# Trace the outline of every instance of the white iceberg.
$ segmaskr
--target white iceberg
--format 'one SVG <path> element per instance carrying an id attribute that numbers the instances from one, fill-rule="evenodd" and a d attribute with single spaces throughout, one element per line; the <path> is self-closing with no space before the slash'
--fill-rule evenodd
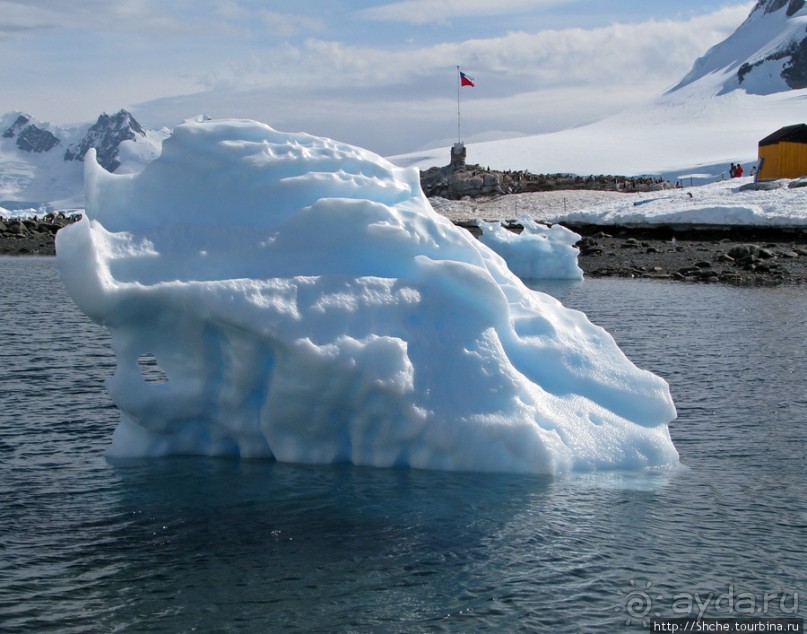
<path id="1" fill-rule="evenodd" d="M 666 427 L 676 414 L 666 381 L 631 364 L 609 334 L 549 296 L 527 289 L 498 255 L 433 211 L 420 189 L 418 170 L 398 168 L 369 151 L 304 134 L 285 134 L 250 120 L 185 122 L 165 142 L 162 155 L 138 174 L 112 175 L 100 168 L 91 151 L 86 158 L 86 216 L 56 235 L 60 276 L 78 307 L 109 330 L 118 366 L 107 388 L 121 415 L 109 452 L 113 457 L 179 454 L 236 455 L 306 463 L 350 462 L 358 465 L 543 473 L 577 470 L 637 468 L 674 463 L 678 457 Z M 153 358 L 162 373 L 142 370 L 142 360 Z"/>
<path id="2" fill-rule="evenodd" d="M 517 221 L 523 228 L 520 234 L 507 229 L 501 222 L 487 222 L 477 219 L 477 225 L 482 232 L 480 240 L 505 259 L 510 270 L 522 279 L 538 279 L 583 280 L 584 274 L 578 263 L 579 249 L 575 246 L 581 239 L 580 235 L 559 224 L 549 226 L 537 222 L 529 216 L 523 215 Z"/>

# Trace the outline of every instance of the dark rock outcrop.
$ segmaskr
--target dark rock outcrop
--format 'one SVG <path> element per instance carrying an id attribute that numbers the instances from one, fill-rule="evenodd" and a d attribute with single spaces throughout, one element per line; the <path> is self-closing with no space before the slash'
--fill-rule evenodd
<path id="1" fill-rule="evenodd" d="M 28 254 L 41 255 L 55 255 L 55 235 L 60 229 L 81 219 L 81 214 L 67 215 L 61 212 L 52 212 L 43 216 L 23 219 L 16 218 L 6 219 L 0 216 L 0 255 L 24 255 Z"/>
<path id="2" fill-rule="evenodd" d="M 40 153 L 49 151 L 60 144 L 60 140 L 49 131 L 41 129 L 34 125 L 28 125 L 17 138 L 16 144 L 20 150 L 31 152 Z"/>
<path id="3" fill-rule="evenodd" d="M 444 167 L 435 167 L 421 173 L 421 185 L 425 194 L 429 196 L 438 196 L 449 199 L 460 199 L 466 197 L 479 197 L 479 196 L 505 193 L 500 174 L 484 170 L 477 165 L 471 166 L 460 166 L 452 164 Z"/>
<path id="4" fill-rule="evenodd" d="M 548 174 L 538 175 L 525 171 L 497 171 L 484 168 L 478 165 L 456 167 L 452 165 L 442 167 L 434 167 L 421 172 L 421 186 L 427 197 L 439 197 L 453 200 L 510 194 L 562 190 L 590 190 L 632 192 L 647 192 L 674 188 L 675 184 L 653 177 L 630 177 L 606 175 L 577 176 L 566 174 Z"/>
<path id="5" fill-rule="evenodd" d="M 787 6 L 786 14 L 789 18 L 805 6 L 805 0 L 759 0 L 753 11 L 762 10 L 766 13 L 773 13 Z"/>
<path id="6" fill-rule="evenodd" d="M 27 125 L 31 118 L 29 115 L 21 114 L 16 118 L 13 124 L 6 129 L 3 134 L 3 138 L 13 138 Z"/>

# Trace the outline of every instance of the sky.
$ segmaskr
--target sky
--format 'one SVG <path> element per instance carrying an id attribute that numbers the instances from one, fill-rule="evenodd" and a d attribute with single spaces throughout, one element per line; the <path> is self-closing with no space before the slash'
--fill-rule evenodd
<path id="1" fill-rule="evenodd" d="M 284 131 L 304 131 L 359 145 L 386 156 L 449 144 L 459 137 L 470 142 L 549 132 L 589 123 L 650 99 L 673 86 L 710 47 L 728 37 L 749 14 L 755 2 L 684 0 L 400 0 L 386 2 L 363 0 L 123 0 L 0 0 L 0 113 L 23 110 L 42 122 L 69 124 L 93 121 L 101 113 L 127 108 L 147 128 L 170 127 L 197 115 L 256 119 Z M 476 86 L 457 89 L 457 67 L 474 78 Z M 462 127 L 457 126 L 458 96 Z"/>

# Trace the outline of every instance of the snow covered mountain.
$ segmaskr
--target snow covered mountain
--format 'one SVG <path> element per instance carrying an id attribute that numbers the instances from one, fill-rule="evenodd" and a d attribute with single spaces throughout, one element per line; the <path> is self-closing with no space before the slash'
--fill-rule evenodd
<path id="1" fill-rule="evenodd" d="M 97 152 L 97 159 L 100 165 L 110 172 L 115 172 L 121 164 L 119 153 L 119 145 L 125 141 L 135 141 L 139 138 L 145 140 L 147 135 L 143 129 L 130 113 L 123 109 L 114 115 L 102 114 L 98 119 L 79 140 L 66 150 L 64 157 L 66 161 L 74 160 L 83 161 L 83 157 L 90 148 L 95 148 Z"/>
<path id="2" fill-rule="evenodd" d="M 17 112 L 0 116 L 0 206 L 9 209 L 46 206 L 53 207 L 83 206 L 83 158 L 89 148 L 96 148 L 98 162 L 110 172 L 125 173 L 140 171 L 143 166 L 159 155 L 163 139 L 171 133 L 167 130 L 156 131 L 144 129 L 129 112 L 123 109 L 113 115 L 101 114 L 95 123 L 72 127 L 59 127 L 38 121 L 29 114 Z"/>
<path id="3" fill-rule="evenodd" d="M 30 115 L 19 113 L 13 124 L 6 129 L 3 134 L 3 138 L 11 138 L 16 139 L 15 143 L 19 150 L 29 152 L 40 153 L 49 151 L 60 144 L 60 140 L 50 131 L 33 122 Z"/>
<path id="4" fill-rule="evenodd" d="M 703 57 L 696 61 L 691 71 L 673 88 L 672 92 L 712 75 L 717 81 L 721 95 L 740 88 L 750 94 L 767 95 L 792 89 L 797 90 L 807 88 L 807 12 L 805 0 L 758 0 L 747 20 L 728 38 L 714 47 Z"/>
<path id="5" fill-rule="evenodd" d="M 756 163 L 759 140 L 783 126 L 805 122 L 804 102 L 807 97 L 807 3 L 803 0 L 758 0 L 744 23 L 728 38 L 712 48 L 694 64 L 690 72 L 672 88 L 649 103 L 639 104 L 622 113 L 595 123 L 554 133 L 486 143 L 468 144 L 466 161 L 497 169 L 527 170 L 537 173 L 614 174 L 629 175 L 654 174 L 670 180 L 685 178 L 702 182 L 723 178 L 731 162 L 742 162 L 748 169 Z M 396 163 L 424 168 L 448 163 L 449 147 L 393 157 Z"/>

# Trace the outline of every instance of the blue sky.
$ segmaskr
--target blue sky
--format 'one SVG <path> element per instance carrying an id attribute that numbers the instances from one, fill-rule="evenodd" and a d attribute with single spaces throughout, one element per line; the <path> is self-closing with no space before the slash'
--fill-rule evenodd
<path id="1" fill-rule="evenodd" d="M 460 66 L 477 80 L 477 86 L 461 91 L 464 141 L 537 133 L 588 123 L 653 97 L 673 85 L 708 48 L 728 36 L 747 16 L 755 2 L 675 0 L 403 0 L 387 2 L 364 0 L 115 0 L 0 0 L 0 113 L 22 109 L 42 121 L 62 124 L 94 120 L 101 112 L 129 108 L 146 127 L 172 126 L 193 115 L 254 118 L 282 130 L 304 131 L 329 136 L 390 155 L 448 142 L 456 135 L 456 66 Z"/>

